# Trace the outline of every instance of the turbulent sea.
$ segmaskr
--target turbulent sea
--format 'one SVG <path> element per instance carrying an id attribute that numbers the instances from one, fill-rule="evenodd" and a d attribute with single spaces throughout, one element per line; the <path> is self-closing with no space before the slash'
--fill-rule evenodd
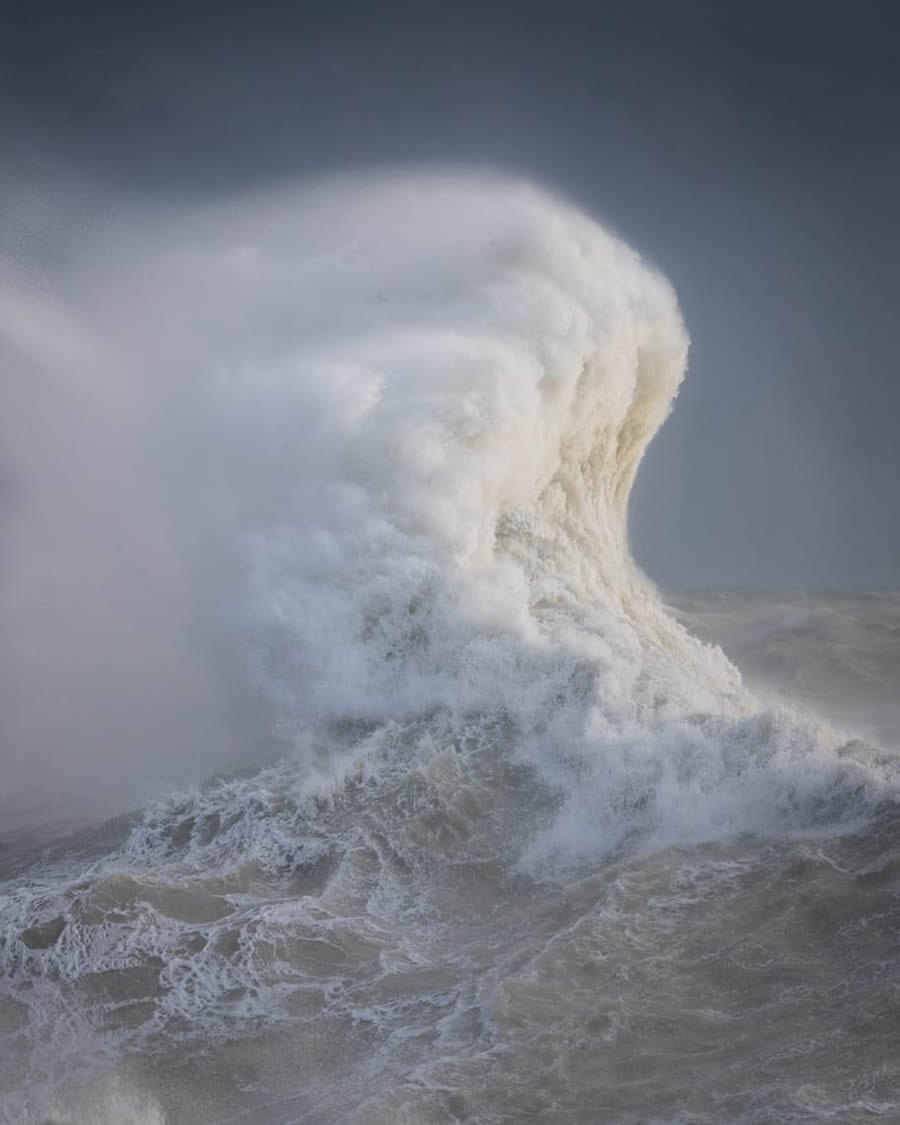
<path id="1" fill-rule="evenodd" d="M 266 749 L 129 812 L 70 830 L 34 822 L 4 833 L 0 864 L 0 1121 L 75 1125 L 642 1123 L 900 1122 L 900 701 L 900 596 L 701 596 L 666 601 L 632 562 L 627 545 L 627 495 L 645 447 L 669 411 L 686 367 L 687 339 L 671 288 L 633 252 L 576 210 L 530 186 L 476 177 L 410 173 L 231 210 L 154 235 L 128 302 L 165 331 L 153 362 L 173 368 L 167 348 L 190 356 L 192 410 L 207 421 L 203 450 L 227 450 L 197 496 L 217 497 L 201 563 L 232 543 L 235 562 L 209 599 L 233 611 L 227 641 L 241 654 Z M 158 282 L 164 268 L 179 280 L 174 295 Z"/>

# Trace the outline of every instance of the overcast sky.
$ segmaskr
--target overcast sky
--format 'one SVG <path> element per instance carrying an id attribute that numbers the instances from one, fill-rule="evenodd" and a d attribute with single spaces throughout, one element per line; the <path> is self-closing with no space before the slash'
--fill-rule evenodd
<path id="1" fill-rule="evenodd" d="M 21 185 L 43 187 L 63 174 L 91 189 L 141 204 L 218 198 L 300 175 L 422 160 L 477 162 L 529 175 L 573 197 L 658 264 L 676 286 L 693 342 L 689 375 L 672 417 L 653 446 L 638 481 L 631 521 L 636 555 L 654 578 L 668 588 L 868 588 L 900 585 L 900 469 L 897 300 L 900 295 L 900 6 L 891 0 L 622 3 L 585 2 L 371 3 L 20 3 L 6 0 L 0 33 L 0 148 L 7 199 L 0 199 L 0 253 L 54 255 L 57 232 L 49 216 L 22 218 Z"/>

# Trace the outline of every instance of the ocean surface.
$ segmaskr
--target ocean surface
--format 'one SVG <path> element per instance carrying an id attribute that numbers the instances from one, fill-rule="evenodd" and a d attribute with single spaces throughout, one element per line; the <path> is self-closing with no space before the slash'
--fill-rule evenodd
<path id="1" fill-rule="evenodd" d="M 206 227 L 155 233 L 130 301 L 212 377 L 192 400 L 217 404 L 203 450 L 230 443 L 214 487 L 229 509 L 204 539 L 203 562 L 232 542 L 237 562 L 215 591 L 233 611 L 230 643 L 245 654 L 265 754 L 254 752 L 127 811 L 113 808 L 72 829 L 62 811 L 8 823 L 0 841 L 0 1120 L 18 1125 L 316 1125 L 560 1123 L 767 1123 L 900 1121 L 900 595 L 663 597 L 632 561 L 627 544 L 627 497 L 644 448 L 669 411 L 686 367 L 687 338 L 671 288 L 632 251 L 578 212 L 531 186 L 482 178 L 404 175 L 318 196 L 216 214 Z M 155 283 L 176 258 L 174 293 Z M 184 328 L 185 294 L 194 294 L 197 318 Z"/>

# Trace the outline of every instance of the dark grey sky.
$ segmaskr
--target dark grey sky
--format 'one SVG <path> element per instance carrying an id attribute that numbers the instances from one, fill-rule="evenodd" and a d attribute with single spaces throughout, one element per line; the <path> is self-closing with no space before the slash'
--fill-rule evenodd
<path id="1" fill-rule="evenodd" d="M 349 3 L 241 4 L 7 3 L 0 36 L 0 152 L 19 184 L 42 181 L 62 168 L 98 188 L 141 201 L 211 198 L 298 175 L 405 161 L 475 161 L 529 174 L 578 200 L 660 265 L 678 290 L 693 342 L 689 376 L 673 416 L 652 448 L 637 485 L 632 524 L 636 556 L 664 586 L 730 588 L 897 587 L 900 583 L 900 403 L 896 306 L 900 290 L 900 6 L 891 0 L 619 3 Z M 0 215 L 0 238 L 40 243 L 52 255 L 53 236 Z"/>

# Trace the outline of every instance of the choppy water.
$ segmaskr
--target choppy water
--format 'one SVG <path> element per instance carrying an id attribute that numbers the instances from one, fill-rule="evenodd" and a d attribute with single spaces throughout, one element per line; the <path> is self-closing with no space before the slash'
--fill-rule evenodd
<path id="1" fill-rule="evenodd" d="M 72 284 L 101 340 L 152 357 L 162 390 L 189 413 L 194 475 L 177 473 L 178 497 L 204 532 L 190 557 L 207 579 L 218 552 L 232 553 L 208 600 L 227 605 L 256 696 L 267 756 L 75 833 L 34 822 L 6 833 L 0 858 L 0 1120 L 101 1125 L 351 1123 L 797 1122 L 899 1120 L 900 772 L 897 747 L 898 598 L 692 598 L 669 610 L 629 557 L 626 500 L 644 448 L 666 416 L 685 370 L 687 338 L 669 285 L 591 220 L 531 187 L 492 179 L 405 174 L 195 217 L 131 246 L 126 286 L 101 251 L 100 290 Z M 120 601 L 142 690 L 109 660 L 117 690 L 104 695 L 80 649 L 47 668 L 69 687 L 54 710 L 36 655 L 64 645 L 25 571 L 13 607 L 28 659 L 10 665 L 8 738 L 36 737 L 33 762 L 46 761 L 50 716 L 65 746 L 92 685 L 103 704 L 81 728 L 96 740 L 113 714 L 116 754 L 57 759 L 73 795 L 202 743 L 173 741 L 155 665 L 167 651 L 183 658 L 187 619 L 159 616 L 145 652 L 133 602 Z M 140 595 L 166 607 L 170 589 L 141 570 Z M 138 707 L 140 738 L 128 739 L 129 699 Z M 85 348 L 85 383 L 98 353 Z"/>
<path id="2" fill-rule="evenodd" d="M 722 645 L 759 696 L 800 705 L 885 747 L 897 750 L 900 739 L 900 594 L 874 594 L 867 596 L 843 595 L 819 596 L 723 595 L 678 599 L 676 611 L 690 628 L 701 637 Z"/>
<path id="3" fill-rule="evenodd" d="M 396 742 L 381 753 L 404 762 L 389 780 L 359 775 L 327 802 L 298 801 L 295 768 L 285 763 L 217 784 L 42 850 L 6 848 L 2 1104 L 8 1121 L 147 1122 L 747 1122 L 900 1120 L 900 813 L 888 801 L 856 827 L 825 823 L 797 832 L 650 848 L 639 837 L 610 854 L 539 877 L 520 862 L 535 825 L 552 818 L 558 802 L 497 750 L 505 734 L 497 729 L 480 745 L 423 755 Z M 900 598 L 703 598 L 678 603 L 694 628 L 735 648 L 763 684 L 783 674 L 770 655 L 778 651 L 808 692 L 890 734 L 900 621 Z M 829 650 L 822 636 L 844 639 Z"/>

